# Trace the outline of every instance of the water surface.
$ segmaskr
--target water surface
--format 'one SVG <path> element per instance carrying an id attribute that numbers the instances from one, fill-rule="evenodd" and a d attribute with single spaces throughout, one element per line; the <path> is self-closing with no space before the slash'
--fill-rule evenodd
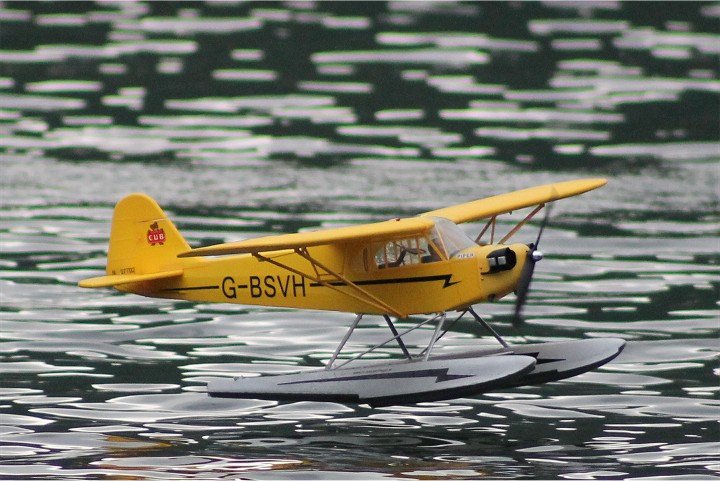
<path id="1" fill-rule="evenodd" d="M 373 3 L 52 3 L 0 4 L 0 315 L 2 319 L 0 350 L 0 476 L 9 479 L 93 479 L 128 476 L 140 479 L 717 479 L 720 468 L 719 268 L 719 7 L 711 3 L 427 3 L 405 2 Z M 542 240 L 546 257 L 537 269 L 523 330 L 511 328 L 512 298 L 476 307 L 509 342 L 524 343 L 608 336 L 629 341 L 623 355 L 599 370 L 569 380 L 438 403 L 371 409 L 367 406 L 212 399 L 203 392 L 206 381 L 218 376 L 279 374 L 323 366 L 352 319 L 345 314 L 152 300 L 105 290 L 82 290 L 75 283 L 103 272 L 112 205 L 128 192 L 143 191 L 158 199 L 194 246 L 260 235 L 355 224 L 408 215 L 529 186 L 587 176 L 606 176 L 611 182 L 601 190 L 557 204 Z M 438 349 L 451 350 L 494 343 L 468 321 L 446 336 Z M 385 330 L 378 319 L 368 321 L 348 347 L 352 353 L 374 343 Z M 534 240 L 537 225 L 527 226 L 517 240 Z M 523 216 L 518 212 L 500 223 L 504 231 Z M 399 354 L 389 347 L 376 356 L 391 359 Z"/>

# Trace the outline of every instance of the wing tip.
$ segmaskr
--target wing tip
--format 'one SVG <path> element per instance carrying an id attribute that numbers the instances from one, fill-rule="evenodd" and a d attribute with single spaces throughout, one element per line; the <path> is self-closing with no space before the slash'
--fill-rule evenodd
<path id="1" fill-rule="evenodd" d="M 586 178 L 573 180 L 547 185 L 552 188 L 556 196 L 557 197 L 549 201 L 557 200 L 582 194 L 602 187 L 608 183 L 608 178 L 599 177 L 595 178 Z"/>

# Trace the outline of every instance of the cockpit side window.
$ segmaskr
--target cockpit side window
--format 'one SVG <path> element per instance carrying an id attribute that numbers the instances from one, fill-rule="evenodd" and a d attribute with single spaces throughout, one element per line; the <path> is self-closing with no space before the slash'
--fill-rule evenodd
<path id="1" fill-rule="evenodd" d="M 437 246 L 425 236 L 414 236 L 409 238 L 396 239 L 374 244 L 373 245 L 375 264 L 378 269 L 390 268 L 415 265 L 438 261 L 444 258 L 439 254 Z"/>
<path id="2" fill-rule="evenodd" d="M 433 218 L 435 225 L 423 234 L 419 234 L 406 237 L 371 242 L 359 247 L 349 259 L 349 267 L 354 271 L 368 273 L 374 269 L 382 269 L 416 265 L 448 260 L 457 253 L 465 249 L 476 245 L 456 224 L 446 218 Z"/>

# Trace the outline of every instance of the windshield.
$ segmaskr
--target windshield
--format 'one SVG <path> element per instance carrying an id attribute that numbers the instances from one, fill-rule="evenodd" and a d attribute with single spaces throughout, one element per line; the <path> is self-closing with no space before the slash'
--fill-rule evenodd
<path id="1" fill-rule="evenodd" d="M 476 246 L 476 243 L 466 235 L 464 231 L 455 223 L 445 218 L 439 217 L 433 217 L 435 225 L 431 232 L 431 240 L 440 248 L 444 248 L 449 259 L 457 253 L 470 247 Z"/>

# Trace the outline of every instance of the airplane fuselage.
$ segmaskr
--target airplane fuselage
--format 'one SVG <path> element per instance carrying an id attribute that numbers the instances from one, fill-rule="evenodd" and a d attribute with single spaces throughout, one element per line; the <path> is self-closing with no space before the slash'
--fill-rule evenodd
<path id="1" fill-rule="evenodd" d="M 510 246 L 490 245 L 469 247 L 448 258 L 393 264 L 384 259 L 379 262 L 377 253 L 369 254 L 367 245 L 345 245 L 341 253 L 336 246 L 320 246 L 307 249 L 306 256 L 293 250 L 278 251 L 262 256 L 242 254 L 209 259 L 183 266 L 183 276 L 159 282 L 126 285 L 126 290 L 152 297 L 162 297 L 201 302 L 219 302 L 372 314 L 385 314 L 389 305 L 400 315 L 439 312 L 458 309 L 477 303 L 501 298 L 514 290 L 526 258 L 528 247 L 522 243 Z M 368 302 L 368 295 L 379 302 Z"/>

